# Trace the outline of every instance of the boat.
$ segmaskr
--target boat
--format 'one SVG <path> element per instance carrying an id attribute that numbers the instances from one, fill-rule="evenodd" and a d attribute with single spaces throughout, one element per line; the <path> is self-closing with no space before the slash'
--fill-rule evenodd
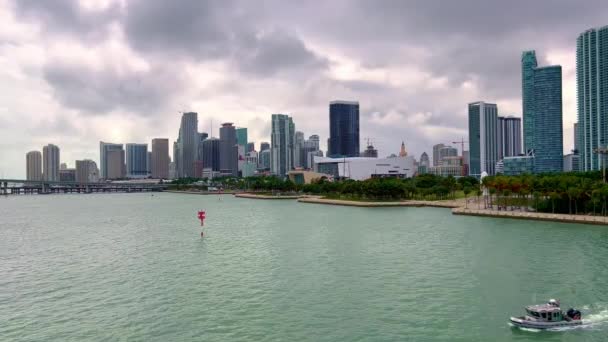
<path id="1" fill-rule="evenodd" d="M 526 315 L 518 317 L 510 317 L 510 323 L 514 326 L 522 328 L 545 329 L 557 328 L 561 327 L 581 325 L 583 323 L 582 316 L 580 311 L 572 308 L 564 312 L 561 310 L 559 300 L 550 299 L 548 303 L 535 305 L 532 305 L 525 307 Z"/>

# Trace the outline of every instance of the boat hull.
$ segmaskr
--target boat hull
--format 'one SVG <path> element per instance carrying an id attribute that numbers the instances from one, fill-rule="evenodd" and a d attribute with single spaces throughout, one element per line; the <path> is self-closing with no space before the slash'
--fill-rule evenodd
<path id="1" fill-rule="evenodd" d="M 528 320 L 523 317 L 510 317 L 510 323 L 515 326 L 520 327 L 526 328 L 541 329 L 547 329 L 563 327 L 581 325 L 583 320 L 577 320 L 550 322 Z"/>

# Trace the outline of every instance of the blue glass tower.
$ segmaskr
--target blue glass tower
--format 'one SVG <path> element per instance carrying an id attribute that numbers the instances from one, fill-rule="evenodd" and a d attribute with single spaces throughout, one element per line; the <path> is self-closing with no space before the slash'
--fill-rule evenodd
<path id="1" fill-rule="evenodd" d="M 533 148 L 534 144 L 534 95 L 534 71 L 537 67 L 537 61 L 535 51 L 524 51 L 521 59 L 522 67 L 522 109 L 524 133 L 524 152 L 527 153 Z"/>
<path id="2" fill-rule="evenodd" d="M 469 168 L 469 175 L 479 177 L 484 171 L 489 175 L 494 175 L 496 162 L 498 161 L 498 140 L 497 136 L 498 128 L 498 110 L 496 104 L 481 102 L 476 102 L 468 105 L 469 147 L 470 145 L 469 156 L 470 161 Z"/>
<path id="3" fill-rule="evenodd" d="M 360 152 L 359 127 L 359 103 L 350 101 L 332 101 L 329 106 L 330 116 L 330 134 L 328 150 L 329 157 L 358 157 Z"/>

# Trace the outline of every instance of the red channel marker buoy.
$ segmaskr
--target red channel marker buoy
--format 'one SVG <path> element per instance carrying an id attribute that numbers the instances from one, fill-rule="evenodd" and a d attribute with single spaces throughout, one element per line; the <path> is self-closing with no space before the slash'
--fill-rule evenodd
<path id="1" fill-rule="evenodd" d="M 198 213 L 198 217 L 201 222 L 201 226 L 204 226 L 204 220 L 206 217 L 205 211 L 199 211 Z"/>

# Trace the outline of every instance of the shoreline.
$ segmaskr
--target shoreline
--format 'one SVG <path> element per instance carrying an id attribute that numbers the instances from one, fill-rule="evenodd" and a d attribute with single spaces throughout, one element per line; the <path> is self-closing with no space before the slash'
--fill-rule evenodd
<path id="1" fill-rule="evenodd" d="M 305 198 L 299 198 L 297 202 L 306 203 L 333 205 L 351 206 L 360 207 L 427 207 L 450 208 L 455 208 L 459 207 L 456 201 L 421 201 L 417 200 L 405 201 L 379 202 L 354 201 L 350 200 L 331 199 L 312 197 Z"/>
<path id="2" fill-rule="evenodd" d="M 461 207 L 452 209 L 452 214 L 457 215 L 487 217 L 525 220 L 544 221 L 567 223 L 592 224 L 595 225 L 608 225 L 608 217 L 600 216 L 580 215 L 562 214 L 558 214 L 535 212 L 509 211 L 502 211 L 483 209 L 474 209 Z"/>
<path id="3" fill-rule="evenodd" d="M 301 198 L 303 196 L 297 195 L 276 196 L 274 195 L 267 195 L 248 193 L 237 193 L 233 196 L 240 198 L 254 199 L 273 200 L 292 200 Z"/>
<path id="4" fill-rule="evenodd" d="M 180 194 L 201 195 L 231 195 L 236 194 L 233 192 L 225 192 L 219 193 L 221 192 L 195 191 L 191 191 L 171 190 L 164 190 L 163 193 L 173 193 Z"/>

